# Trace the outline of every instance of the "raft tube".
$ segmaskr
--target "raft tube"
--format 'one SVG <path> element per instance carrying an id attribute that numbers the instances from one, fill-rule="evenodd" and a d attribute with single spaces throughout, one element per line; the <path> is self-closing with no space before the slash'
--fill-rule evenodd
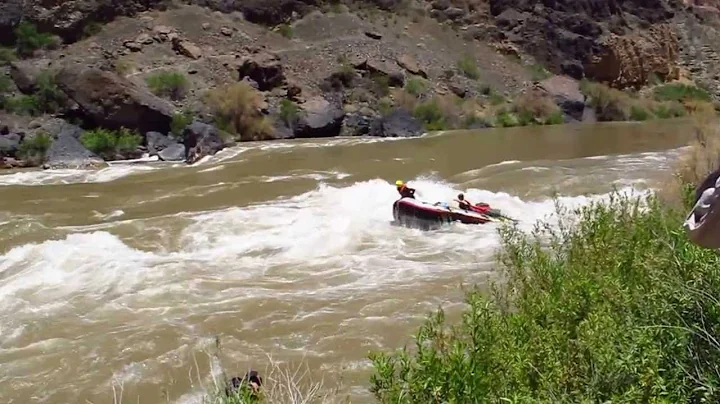
<path id="1" fill-rule="evenodd" d="M 406 227 L 419 228 L 425 230 L 440 228 L 442 225 L 458 221 L 464 224 L 482 224 L 493 221 L 493 218 L 485 214 L 476 212 L 450 208 L 447 204 L 432 204 L 411 198 L 402 198 L 394 202 L 393 207 L 393 215 L 395 223 Z"/>

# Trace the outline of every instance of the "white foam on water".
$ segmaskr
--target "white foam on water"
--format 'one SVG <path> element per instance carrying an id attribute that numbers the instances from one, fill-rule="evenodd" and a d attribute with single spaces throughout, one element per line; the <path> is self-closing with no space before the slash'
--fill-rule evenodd
<path id="1" fill-rule="evenodd" d="M 138 164 L 124 164 L 120 165 L 112 165 L 102 169 L 94 170 L 67 169 L 27 171 L 18 172 L 0 175 L 0 186 L 23 185 L 36 186 L 58 184 L 87 183 L 100 183 L 113 181 L 133 174 L 155 170 L 161 168 L 153 166 Z"/>

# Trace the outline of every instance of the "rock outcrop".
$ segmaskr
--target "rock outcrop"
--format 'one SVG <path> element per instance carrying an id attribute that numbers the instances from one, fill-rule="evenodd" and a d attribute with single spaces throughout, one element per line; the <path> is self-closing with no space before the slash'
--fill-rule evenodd
<path id="1" fill-rule="evenodd" d="M 275 54 L 264 52 L 260 52 L 244 59 L 238 67 L 239 79 L 248 78 L 257 83 L 259 91 L 268 91 L 274 88 L 285 84 L 286 80 L 280 58 Z"/>
<path id="2" fill-rule="evenodd" d="M 654 76 L 662 80 L 673 80 L 679 77 L 678 58 L 679 51 L 678 39 L 670 26 L 666 24 L 660 24 L 649 28 L 647 32 L 638 33 L 621 36 L 611 34 L 608 39 L 601 42 L 602 51 L 591 59 L 585 67 L 586 75 L 593 80 L 607 82 L 616 87 L 639 87 L 648 83 L 649 79 Z"/>
<path id="3" fill-rule="evenodd" d="M 103 159 L 99 157 L 84 147 L 76 137 L 77 131 L 82 132 L 78 127 L 69 127 L 55 135 L 51 144 L 45 155 L 45 162 L 42 168 L 51 169 L 88 169 L 97 168 L 105 166 Z"/>
<path id="4" fill-rule="evenodd" d="M 321 97 L 314 97 L 302 104 L 299 120 L 294 129 L 295 137 L 302 138 L 335 137 L 339 135 L 342 127 L 343 119 L 345 115 L 344 111 L 338 106 Z"/>
<path id="5" fill-rule="evenodd" d="M 54 33 L 70 41 L 76 40 L 82 37 L 84 28 L 91 22 L 108 21 L 122 15 L 132 15 L 141 11 L 160 6 L 165 0 L 115 0 L 111 1 L 85 0 L 3 0 L 0 4 L 0 37 L 5 39 L 4 33 L 11 34 L 13 28 L 21 19 L 36 24 L 40 30 Z"/>
<path id="6" fill-rule="evenodd" d="M 124 127 L 143 133 L 153 131 L 164 133 L 169 133 L 173 112 L 173 108 L 170 104 L 131 82 L 112 73 L 93 68 L 84 68 L 80 66 L 72 66 L 62 69 L 57 75 L 57 83 L 60 89 L 73 101 L 77 104 L 77 110 L 72 112 L 80 116 L 88 126 L 94 127 L 99 126 L 111 129 L 117 129 Z"/>
<path id="7" fill-rule="evenodd" d="M 389 114 L 376 120 L 372 125 L 370 129 L 369 135 L 381 137 L 415 137 L 423 134 L 423 126 L 414 116 L 407 111 L 402 109 L 395 109 Z"/>
<path id="8" fill-rule="evenodd" d="M 183 142 L 185 149 L 185 159 L 188 164 L 192 164 L 207 156 L 213 155 L 224 148 L 229 145 L 222 138 L 218 129 L 211 125 L 199 122 L 194 122 L 185 128 L 183 135 Z"/>
<path id="9" fill-rule="evenodd" d="M 578 121 L 582 120 L 585 107 L 585 97 L 580 90 L 580 86 L 578 81 L 566 76 L 554 76 L 540 82 L 538 87 L 553 99 L 553 100 L 561 109 L 565 115 L 570 117 L 574 120 Z"/>

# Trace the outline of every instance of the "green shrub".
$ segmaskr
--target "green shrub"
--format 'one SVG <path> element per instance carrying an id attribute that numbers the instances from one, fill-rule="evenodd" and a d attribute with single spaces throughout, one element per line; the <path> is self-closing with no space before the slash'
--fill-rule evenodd
<path id="1" fill-rule="evenodd" d="M 283 37 L 288 38 L 292 38 L 293 36 L 293 31 L 291 26 L 287 24 L 282 24 L 277 27 L 278 31 Z"/>
<path id="2" fill-rule="evenodd" d="M 381 115 L 387 115 L 391 112 L 393 105 L 392 101 L 386 97 L 384 97 L 379 100 L 379 105 L 378 109 Z"/>
<path id="3" fill-rule="evenodd" d="M 514 114 L 508 111 L 502 110 L 496 114 L 495 121 L 495 126 L 504 127 L 511 127 L 518 126 L 520 123 L 518 117 Z"/>
<path id="4" fill-rule="evenodd" d="M 193 122 L 194 117 L 192 113 L 188 111 L 184 111 L 182 112 L 173 114 L 171 125 L 171 133 L 177 136 L 181 136 L 185 128 Z"/>
<path id="5" fill-rule="evenodd" d="M 624 121 L 628 119 L 633 101 L 629 94 L 600 83 L 595 83 L 583 80 L 580 86 L 581 92 L 589 98 L 589 104 L 595 110 L 598 120 L 603 121 Z"/>
<path id="6" fill-rule="evenodd" d="M 47 33 L 40 33 L 33 24 L 24 21 L 19 24 L 15 30 L 16 38 L 16 50 L 17 54 L 23 57 L 31 56 L 36 50 L 49 47 L 55 44 L 55 40 L 53 36 Z"/>
<path id="7" fill-rule="evenodd" d="M 690 101 L 703 101 L 708 102 L 712 101 L 712 96 L 705 90 L 696 86 L 677 83 L 655 87 L 653 91 L 654 96 L 657 101 L 675 101 L 679 102 Z"/>
<path id="8" fill-rule="evenodd" d="M 640 201 L 616 195 L 606 204 L 594 204 L 573 213 L 561 210 L 560 226 L 540 226 L 530 235 L 510 226 L 502 230 L 502 281 L 489 297 L 476 288 L 467 292 L 467 305 L 457 326 L 447 325 L 442 309 L 430 317 L 417 333 L 414 347 L 394 353 L 372 353 L 373 371 L 370 388 L 381 403 L 667 403 L 719 402 L 720 398 L 720 344 L 717 339 L 720 328 L 720 254 L 691 244 L 681 227 L 682 215 L 661 206 L 655 198 Z"/>
<path id="9" fill-rule="evenodd" d="M 215 117 L 216 126 L 244 141 L 271 139 L 274 133 L 274 129 L 269 121 L 259 110 L 260 106 L 264 100 L 263 96 L 245 82 L 238 82 L 227 86 L 214 89 L 207 93 L 207 102 Z"/>
<path id="10" fill-rule="evenodd" d="M 643 121 L 648 120 L 651 116 L 647 109 L 637 105 L 633 105 L 630 109 L 630 119 L 634 121 Z"/>
<path id="11" fill-rule="evenodd" d="M 562 111 L 559 110 L 552 113 L 548 116 L 546 118 L 544 122 L 544 124 L 549 125 L 556 125 L 565 123 L 565 119 Z"/>
<path id="12" fill-rule="evenodd" d="M 489 93 L 488 95 L 490 104 L 494 106 L 500 105 L 506 102 L 506 98 L 503 95 L 496 91 L 490 88 Z"/>
<path id="13" fill-rule="evenodd" d="M 406 82 L 404 88 L 406 92 L 416 97 L 418 97 L 427 91 L 427 84 L 425 80 L 418 78 L 412 78 Z"/>
<path id="14" fill-rule="evenodd" d="M 431 101 L 420 104 L 413 111 L 413 115 L 422 122 L 427 131 L 438 131 L 448 129 L 448 124 L 446 118 L 439 104 L 436 100 L 431 100 Z"/>
<path id="15" fill-rule="evenodd" d="M 37 77 L 37 90 L 34 95 L 37 97 L 42 112 L 51 113 L 55 112 L 60 109 L 65 100 L 65 97 L 63 93 L 56 84 L 56 77 L 51 71 L 42 71 Z"/>
<path id="16" fill-rule="evenodd" d="M 280 102 L 279 114 L 281 118 L 286 124 L 288 127 L 292 128 L 297 122 L 299 118 L 300 110 L 296 103 L 288 99 L 282 99 Z"/>
<path id="17" fill-rule="evenodd" d="M 0 47 L 0 66 L 6 65 L 15 60 L 16 59 L 16 55 L 14 50 L 10 48 L 2 47 Z"/>
<path id="18" fill-rule="evenodd" d="M 553 76 L 552 73 L 547 70 L 544 66 L 537 64 L 533 64 L 526 67 L 530 73 L 532 81 L 541 81 Z"/>
<path id="19" fill-rule="evenodd" d="M 118 154 L 134 152 L 142 142 L 142 138 L 137 134 L 126 128 L 122 128 L 118 131 L 115 131 L 102 128 L 91 130 L 83 133 L 80 139 L 82 144 L 89 150 L 100 156 L 106 160 L 114 160 Z"/>
<path id="20" fill-rule="evenodd" d="M 677 102 L 670 102 L 666 103 L 660 103 L 654 106 L 652 110 L 653 114 L 658 118 L 665 119 L 685 116 L 687 113 L 685 109 L 681 103 Z"/>
<path id="21" fill-rule="evenodd" d="M 383 73 L 371 73 L 370 77 L 372 81 L 372 89 L 375 94 L 380 97 L 384 97 L 390 94 L 390 89 L 390 85 L 389 87 L 390 80 L 388 75 Z"/>
<path id="22" fill-rule="evenodd" d="M 43 160 L 52 142 L 52 139 L 50 135 L 46 133 L 37 133 L 35 136 L 27 137 L 20 146 L 18 154 L 21 159 L 33 161 L 38 164 Z"/>
<path id="23" fill-rule="evenodd" d="M 150 75 L 146 79 L 146 83 L 153 93 L 159 96 L 168 97 L 173 100 L 179 100 L 184 97 L 187 86 L 187 79 L 183 73 L 172 71 L 162 71 Z"/>
<path id="24" fill-rule="evenodd" d="M 12 81 L 9 77 L 4 75 L 0 75 L 0 94 L 2 94 L 7 92 L 11 89 L 12 85 Z"/>
<path id="25" fill-rule="evenodd" d="M 94 21 L 86 24 L 83 28 L 83 37 L 87 38 L 90 37 L 94 36 L 98 34 L 102 31 L 102 25 L 99 23 Z"/>
<path id="26" fill-rule="evenodd" d="M 42 108 L 40 102 L 36 96 L 32 95 L 19 95 L 5 99 L 4 107 L 7 111 L 21 115 L 37 116 L 42 112 Z"/>
<path id="27" fill-rule="evenodd" d="M 457 65 L 459 70 L 467 77 L 471 79 L 476 80 L 480 78 L 480 73 L 475 60 L 470 54 L 465 54 L 462 59 L 458 61 Z"/>

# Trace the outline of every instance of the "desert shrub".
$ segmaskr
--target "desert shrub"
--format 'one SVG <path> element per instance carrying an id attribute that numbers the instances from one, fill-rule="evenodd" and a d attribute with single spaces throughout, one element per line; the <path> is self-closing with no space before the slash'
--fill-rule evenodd
<path id="1" fill-rule="evenodd" d="M 657 101 L 675 101 L 680 102 L 691 101 L 701 101 L 708 102 L 712 101 L 712 96 L 705 90 L 696 86 L 679 83 L 675 83 L 671 84 L 667 84 L 655 87 L 653 91 L 654 96 Z"/>
<path id="2" fill-rule="evenodd" d="M 16 55 L 14 50 L 10 48 L 4 47 L 0 47 L 0 66 L 6 65 L 11 62 L 15 60 L 16 60 Z"/>
<path id="3" fill-rule="evenodd" d="M 634 121 L 644 121 L 650 119 L 651 115 L 649 111 L 643 107 L 638 105 L 633 105 L 630 109 L 630 113 L 629 118 Z"/>
<path id="4" fill-rule="evenodd" d="M 146 79 L 146 83 L 150 89 L 154 94 L 176 100 L 182 99 L 184 97 L 187 87 L 187 80 L 184 74 L 174 71 L 161 71 L 149 75 Z"/>
<path id="5" fill-rule="evenodd" d="M 633 101 L 629 95 L 622 91 L 608 87 L 607 85 L 586 81 L 581 82 L 581 90 L 589 99 L 590 104 L 596 112 L 598 120 L 603 121 L 626 121 L 630 116 L 630 111 Z"/>
<path id="6" fill-rule="evenodd" d="M 532 64 L 526 67 L 530 73 L 532 81 L 541 81 L 546 79 L 552 76 L 552 73 L 547 70 L 544 66 L 537 64 Z"/>
<path id="7" fill-rule="evenodd" d="M 274 132 L 271 124 L 259 110 L 261 105 L 264 101 L 261 94 L 246 83 L 238 82 L 227 86 L 211 90 L 207 93 L 207 101 L 216 119 L 217 124 L 240 140 L 261 140 L 271 138 Z"/>
<path id="8" fill-rule="evenodd" d="M 677 102 L 660 102 L 653 106 L 652 112 L 657 118 L 664 119 L 679 117 L 685 116 L 687 113 L 684 107 L 681 103 Z"/>
<path id="9" fill-rule="evenodd" d="M 40 102 L 36 96 L 32 95 L 20 95 L 6 98 L 4 102 L 4 107 L 6 111 L 22 115 L 36 116 L 42 113 L 42 108 Z"/>
<path id="10" fill-rule="evenodd" d="M 193 122 L 194 116 L 192 112 L 188 111 L 184 111 L 182 112 L 173 114 L 171 124 L 171 133 L 177 136 L 181 136 L 185 128 Z"/>
<path id="11" fill-rule="evenodd" d="M 56 44 L 55 38 L 51 35 L 47 33 L 43 33 L 38 31 L 35 25 L 24 21 L 15 28 L 16 42 L 16 50 L 17 54 L 23 57 L 31 56 L 38 49 L 50 47 Z"/>
<path id="12" fill-rule="evenodd" d="M 480 78 L 480 72 L 476 62 L 472 55 L 466 54 L 463 58 L 458 61 L 457 66 L 460 71 L 467 77 L 471 79 L 476 80 Z"/>
<path id="13" fill-rule="evenodd" d="M 448 124 L 447 119 L 441 108 L 439 101 L 435 99 L 419 104 L 413 111 L 413 115 L 422 122 L 426 130 L 431 131 L 436 131 L 448 129 Z"/>
<path id="14" fill-rule="evenodd" d="M 83 132 L 80 139 L 81 143 L 89 150 L 100 156 L 106 160 L 113 160 L 120 154 L 131 153 L 135 151 L 142 142 L 141 136 L 125 127 L 117 131 L 101 128 Z"/>
<path id="15" fill-rule="evenodd" d="M 83 27 L 83 37 L 87 38 L 90 37 L 94 36 L 98 34 L 102 31 L 102 26 L 103 25 L 98 22 L 92 21 L 88 23 Z"/>
<path id="16" fill-rule="evenodd" d="M 495 126 L 502 127 L 512 127 L 520 125 L 519 117 L 513 113 L 509 111 L 503 109 L 498 111 L 495 117 Z"/>
<path id="17" fill-rule="evenodd" d="M 48 133 L 41 132 L 31 136 L 27 136 L 21 144 L 19 149 L 18 154 L 22 159 L 32 161 L 36 164 L 39 164 L 44 158 L 52 142 L 52 138 Z"/>
<path id="18" fill-rule="evenodd" d="M 293 31 L 291 26 L 287 24 L 282 24 L 277 27 L 277 29 L 280 34 L 281 35 L 286 38 L 292 38 L 293 36 Z"/>
<path id="19" fill-rule="evenodd" d="M 405 84 L 404 88 L 406 92 L 416 97 L 418 97 L 426 92 L 428 86 L 426 81 L 420 78 L 410 78 Z"/>
<path id="20" fill-rule="evenodd" d="M 54 73 L 50 71 L 42 71 L 37 77 L 37 89 L 34 94 L 36 97 L 43 113 L 53 113 L 60 109 L 66 98 L 64 94 L 57 85 L 56 81 L 56 77 Z"/>
<path id="21" fill-rule="evenodd" d="M 300 113 L 300 109 L 296 103 L 288 99 L 282 99 L 280 102 L 279 114 L 281 118 L 286 124 L 288 127 L 292 128 L 297 122 L 299 118 Z"/>
<path id="22" fill-rule="evenodd" d="M 517 98 L 514 103 L 513 109 L 517 116 L 521 126 L 532 124 L 548 124 L 550 120 L 556 121 L 558 116 L 562 122 L 562 113 L 560 109 L 551 98 L 539 92 L 533 91 L 528 91 Z"/>

